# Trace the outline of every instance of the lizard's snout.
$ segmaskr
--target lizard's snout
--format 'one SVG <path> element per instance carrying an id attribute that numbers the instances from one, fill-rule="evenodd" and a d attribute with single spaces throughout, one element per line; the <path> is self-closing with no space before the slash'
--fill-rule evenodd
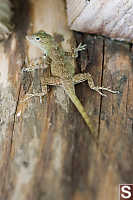
<path id="1" fill-rule="evenodd" d="M 25 39 L 31 41 L 32 40 L 32 36 L 28 36 L 28 35 L 24 38 L 27 38 Z"/>

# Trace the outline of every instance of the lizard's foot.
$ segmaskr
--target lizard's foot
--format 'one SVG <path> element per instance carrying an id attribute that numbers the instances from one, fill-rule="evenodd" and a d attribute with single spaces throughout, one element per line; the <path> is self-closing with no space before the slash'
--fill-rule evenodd
<path id="1" fill-rule="evenodd" d="M 92 87 L 90 88 L 96 91 L 102 96 L 108 96 L 106 95 L 99 90 L 102 90 L 110 92 L 114 94 L 119 94 L 119 91 L 115 91 L 110 89 L 111 88 L 100 87 L 96 86 L 98 87 Z"/>
<path id="2" fill-rule="evenodd" d="M 24 102 L 27 101 L 32 98 L 35 97 L 39 97 L 40 99 L 40 103 L 42 103 L 42 97 L 43 97 L 47 94 L 44 92 L 39 92 L 41 93 L 36 93 L 26 94 L 27 97 L 23 100 L 20 102 Z"/>
<path id="3" fill-rule="evenodd" d="M 32 98 L 33 97 L 39 97 L 40 99 L 40 103 L 42 103 L 42 97 L 43 97 L 48 93 L 48 89 L 46 84 L 42 86 L 42 93 L 41 91 L 39 92 L 35 92 L 26 94 L 27 97 L 21 102 L 24 102 Z"/>
<path id="4" fill-rule="evenodd" d="M 83 45 L 80 43 L 77 48 L 72 48 L 72 51 L 70 52 L 65 52 L 65 56 L 70 56 L 74 58 L 77 58 L 78 56 L 78 52 L 84 50 L 85 50 L 87 45 L 85 44 Z"/>
<path id="5" fill-rule="evenodd" d="M 75 50 L 76 51 L 80 51 L 85 50 L 87 45 L 85 44 L 83 44 L 83 46 L 81 42 Z"/>
<path id="6" fill-rule="evenodd" d="M 35 66 L 33 67 L 27 67 L 22 69 L 23 72 L 31 72 L 38 69 L 44 69 L 44 67 L 39 66 Z"/>
<path id="7" fill-rule="evenodd" d="M 85 44 L 82 45 L 82 43 L 80 43 L 77 48 L 74 49 L 74 55 L 72 56 L 77 57 L 78 57 L 78 52 L 84 50 L 85 50 L 87 45 Z"/>
<path id="8" fill-rule="evenodd" d="M 22 69 L 22 72 L 31 72 L 35 70 L 43 69 L 47 69 L 49 66 L 51 62 L 51 59 L 45 55 L 44 54 L 44 58 L 41 57 L 37 58 L 34 59 L 30 61 L 30 62 L 26 60 L 25 63 L 26 63 L 26 67 Z"/>

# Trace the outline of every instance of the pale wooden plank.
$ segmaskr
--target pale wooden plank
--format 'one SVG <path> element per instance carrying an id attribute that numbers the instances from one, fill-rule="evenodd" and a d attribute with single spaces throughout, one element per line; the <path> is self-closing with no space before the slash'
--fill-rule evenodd
<path id="1" fill-rule="evenodd" d="M 93 0 L 88 1 L 84 0 L 75 1 L 71 0 L 67 0 L 67 5 L 68 23 L 70 28 L 77 31 L 91 33 L 99 34 L 103 35 L 120 40 L 132 41 L 133 36 L 133 32 L 132 19 L 133 7 L 132 0 L 127 1 L 125 0 L 120 1 L 118 0 L 97 0 L 93 1 Z"/>

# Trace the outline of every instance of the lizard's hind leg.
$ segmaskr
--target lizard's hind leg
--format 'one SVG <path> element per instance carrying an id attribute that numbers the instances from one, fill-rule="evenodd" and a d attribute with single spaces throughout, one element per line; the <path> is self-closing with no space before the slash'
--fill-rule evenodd
<path id="1" fill-rule="evenodd" d="M 107 91 L 112 93 L 117 94 L 120 92 L 118 91 L 110 90 L 112 89 L 108 88 L 99 86 L 95 86 L 94 82 L 90 73 L 78 73 L 80 74 L 76 74 L 73 78 L 73 80 L 74 84 L 78 84 L 79 83 L 87 80 L 88 82 L 89 87 L 99 93 L 100 95 L 105 96 L 107 96 L 105 94 L 100 91 L 101 90 Z"/>
<path id="2" fill-rule="evenodd" d="M 21 101 L 24 102 L 32 98 L 33 97 L 39 97 L 40 99 L 40 103 L 42 103 L 42 97 L 44 97 L 48 92 L 47 85 L 44 85 L 42 88 L 42 92 L 35 93 L 37 92 L 33 93 L 29 93 L 25 95 L 28 96 L 23 100 Z"/>

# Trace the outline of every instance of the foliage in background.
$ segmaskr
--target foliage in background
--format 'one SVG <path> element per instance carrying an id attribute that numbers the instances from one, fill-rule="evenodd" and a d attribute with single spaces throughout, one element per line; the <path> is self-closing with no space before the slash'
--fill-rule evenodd
<path id="1" fill-rule="evenodd" d="M 10 0 L 0 0 L 0 41 L 3 40 L 7 39 L 8 37 L 11 33 L 13 28 L 13 24 L 11 23 L 11 19 L 13 15 L 12 6 L 10 2 L 8 1 Z"/>

